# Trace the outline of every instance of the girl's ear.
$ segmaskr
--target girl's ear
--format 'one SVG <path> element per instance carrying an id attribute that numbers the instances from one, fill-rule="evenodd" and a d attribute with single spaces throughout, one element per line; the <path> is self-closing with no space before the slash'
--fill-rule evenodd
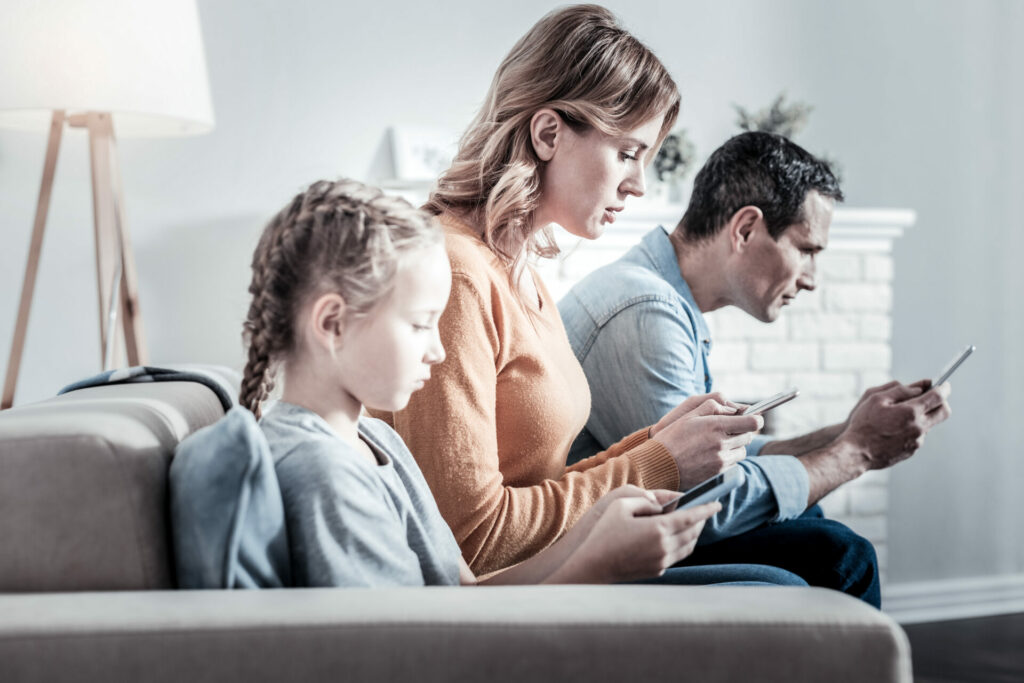
<path id="1" fill-rule="evenodd" d="M 732 251 L 737 252 L 743 251 L 749 243 L 759 223 L 763 223 L 763 212 L 756 206 L 749 205 L 741 208 L 735 212 L 727 224 L 726 229 Z"/>
<path id="2" fill-rule="evenodd" d="M 320 296 L 314 301 L 310 310 L 309 327 L 313 343 L 319 348 L 332 353 L 340 347 L 340 341 L 344 329 L 347 306 L 345 301 L 341 295 L 336 293 L 328 293 Z"/>
<path id="3" fill-rule="evenodd" d="M 562 136 L 564 123 L 560 115 L 551 108 L 543 108 L 534 113 L 530 122 L 531 142 L 536 155 L 544 162 L 550 161 L 553 156 Z"/>

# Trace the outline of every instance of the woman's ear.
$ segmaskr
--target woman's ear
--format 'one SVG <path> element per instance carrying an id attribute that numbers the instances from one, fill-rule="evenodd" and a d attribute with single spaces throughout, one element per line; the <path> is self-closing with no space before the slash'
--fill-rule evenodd
<path id="1" fill-rule="evenodd" d="M 328 293 L 320 296 L 313 303 L 311 307 L 308 322 L 313 343 L 319 348 L 332 353 L 339 348 L 341 339 L 344 329 L 347 306 L 343 297 L 336 293 Z"/>
<path id="2" fill-rule="evenodd" d="M 726 227 L 727 232 L 732 250 L 738 252 L 744 250 L 751 240 L 758 225 L 763 223 L 763 212 L 756 206 L 749 205 L 741 208 L 735 212 Z"/>
<path id="3" fill-rule="evenodd" d="M 534 113 L 530 122 L 531 141 L 534 151 L 541 160 L 545 162 L 550 161 L 553 156 L 562 136 L 564 122 L 557 112 L 549 108 L 543 108 Z"/>

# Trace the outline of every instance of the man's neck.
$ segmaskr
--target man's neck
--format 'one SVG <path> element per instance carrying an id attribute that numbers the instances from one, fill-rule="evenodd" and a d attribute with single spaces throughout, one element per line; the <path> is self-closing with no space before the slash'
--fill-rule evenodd
<path id="1" fill-rule="evenodd" d="M 671 234 L 670 238 L 681 274 L 687 284 L 700 312 L 705 313 L 733 304 L 728 294 L 728 288 L 719 240 L 712 240 L 694 243 L 683 241 L 677 230 Z"/>

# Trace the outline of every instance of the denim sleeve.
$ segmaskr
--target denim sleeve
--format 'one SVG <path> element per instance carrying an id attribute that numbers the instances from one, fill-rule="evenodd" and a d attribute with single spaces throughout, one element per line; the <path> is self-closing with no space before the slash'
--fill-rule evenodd
<path id="1" fill-rule="evenodd" d="M 721 499 L 722 510 L 714 516 L 708 519 L 698 541 L 699 546 L 746 532 L 766 523 L 783 521 L 797 517 L 805 511 L 809 492 L 809 480 L 806 470 L 796 457 L 785 455 L 752 456 L 737 464 L 746 474 L 745 482 Z"/>
<path id="2" fill-rule="evenodd" d="M 659 298 L 630 304 L 612 316 L 598 331 L 582 363 L 591 387 L 592 406 L 587 428 L 604 448 L 626 435 L 654 423 L 689 396 L 704 393 L 704 378 L 696 376 L 698 340 L 688 315 L 673 303 Z M 751 458 L 740 463 L 746 474 L 746 482 L 721 501 L 724 509 L 706 523 L 699 542 L 708 543 L 747 531 L 765 523 L 794 518 L 805 510 L 809 489 L 809 481 L 804 467 L 795 457 L 782 455 Z M 762 438 L 755 447 L 758 453 L 768 439 Z"/>
<path id="3" fill-rule="evenodd" d="M 605 322 L 599 329 L 582 362 L 591 389 L 592 405 L 587 427 L 604 449 L 625 436 L 653 424 L 690 395 L 703 393 L 703 379 L 695 376 L 696 355 L 699 351 L 695 334 L 685 314 L 673 303 L 660 299 L 651 299 L 626 306 Z"/>

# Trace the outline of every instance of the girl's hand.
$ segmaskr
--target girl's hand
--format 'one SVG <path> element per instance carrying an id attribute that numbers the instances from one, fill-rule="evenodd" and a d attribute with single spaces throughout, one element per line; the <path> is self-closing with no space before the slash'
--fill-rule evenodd
<path id="1" fill-rule="evenodd" d="M 657 491 L 653 496 L 624 493 L 610 500 L 600 513 L 589 534 L 569 560 L 565 569 L 571 569 L 576 580 L 610 583 L 659 576 L 668 568 L 691 554 L 706 519 L 721 509 L 720 503 L 714 502 L 661 515 L 661 500 L 666 501 L 675 494 L 669 491 Z"/>
<path id="2" fill-rule="evenodd" d="M 739 406 L 726 400 L 719 393 L 687 399 L 654 426 L 661 426 L 652 438 L 663 444 L 673 457 L 679 470 L 680 489 L 685 490 L 717 474 L 745 457 L 746 453 L 745 446 L 751 442 L 756 432 L 764 426 L 763 418 L 758 415 L 742 416 L 739 412 Z M 663 425 L 673 415 L 678 415 L 675 420 Z M 691 402 L 696 403 L 695 399 L 703 399 L 695 407 Z"/>
<path id="3" fill-rule="evenodd" d="M 625 498 L 641 498 L 656 503 L 658 499 L 655 493 L 634 485 L 623 485 L 609 492 L 600 498 L 573 526 L 568 533 L 581 539 L 579 542 L 589 534 L 611 504 L 617 500 Z"/>

